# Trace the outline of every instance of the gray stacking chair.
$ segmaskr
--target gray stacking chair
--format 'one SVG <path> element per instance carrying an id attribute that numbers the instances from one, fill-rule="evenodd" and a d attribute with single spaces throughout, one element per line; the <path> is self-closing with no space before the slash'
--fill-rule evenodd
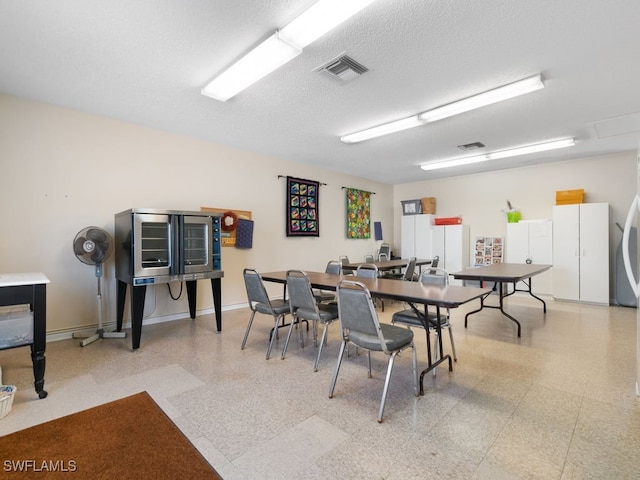
<path id="1" fill-rule="evenodd" d="M 387 370 L 378 417 L 378 422 L 382 422 L 391 373 L 396 356 L 402 351 L 408 348 L 412 350 L 412 356 L 413 368 L 412 372 L 415 395 L 419 395 L 417 371 L 417 359 L 412 331 L 401 327 L 380 323 L 377 316 L 370 293 L 366 286 L 360 282 L 342 280 L 337 287 L 337 297 L 342 336 L 342 341 L 335 370 L 330 387 L 329 398 L 333 397 L 338 375 L 347 344 L 352 343 L 358 348 L 367 349 L 368 363 L 368 375 L 371 379 L 371 351 L 383 353 L 389 357 Z"/>
<path id="2" fill-rule="evenodd" d="M 274 324 L 266 356 L 267 361 L 269 359 L 275 338 L 278 336 L 278 324 L 282 320 L 284 325 L 284 319 L 287 313 L 290 313 L 289 302 L 283 299 L 270 300 L 260 274 L 256 270 L 245 268 L 243 273 L 248 299 L 249 307 L 252 311 L 242 343 L 241 348 L 243 350 L 256 313 L 271 315 L 274 319 Z"/>
<path id="3" fill-rule="evenodd" d="M 378 254 L 378 260 L 381 261 L 390 260 L 391 258 L 390 245 L 387 243 L 383 243 L 380 247 Z"/>
<path id="4" fill-rule="evenodd" d="M 350 264 L 350 260 L 349 260 L 348 256 L 344 255 L 339 257 L 339 262 L 340 262 L 342 266 L 349 264 Z M 353 275 L 353 271 L 349 270 L 342 269 L 342 274 L 345 275 Z"/>
<path id="5" fill-rule="evenodd" d="M 317 324 L 321 323 L 324 325 L 317 356 L 314 366 L 314 371 L 317 371 L 324 343 L 326 343 L 327 331 L 329 325 L 338 318 L 337 305 L 320 304 L 315 300 L 310 282 L 307 276 L 303 271 L 297 270 L 288 270 L 286 276 L 290 310 L 292 318 L 288 333 L 282 352 L 281 358 L 284 359 L 294 325 L 299 325 L 302 320 L 313 321 L 313 332 L 314 346 L 318 346 L 317 337 Z M 300 347 L 304 348 L 302 329 L 299 327 L 300 337 Z"/>
<path id="6" fill-rule="evenodd" d="M 366 278 L 376 278 L 380 276 L 377 265 L 365 263 L 358 266 L 355 273 L 355 277 Z M 374 299 L 374 305 L 378 305 L 377 304 L 379 300 L 381 307 L 381 309 L 384 313 L 384 302 L 380 299 Z"/>
<path id="7" fill-rule="evenodd" d="M 403 272 L 399 273 L 393 272 L 388 273 L 383 275 L 383 278 L 391 279 L 395 279 L 409 281 L 414 281 L 414 275 L 416 267 L 416 263 L 417 261 L 416 257 L 411 257 Z"/>
<path id="8" fill-rule="evenodd" d="M 392 320 L 392 324 L 402 324 L 408 327 L 415 327 L 424 328 L 424 324 L 412 308 L 393 313 Z M 429 268 L 421 274 L 419 281 L 425 284 L 434 285 L 448 285 L 449 274 L 444 270 L 439 268 Z M 437 317 L 437 312 L 427 311 L 427 315 L 428 329 L 425 335 L 429 335 L 429 331 L 434 331 L 433 353 L 434 359 L 437 360 L 439 353 L 437 331 L 436 327 Z M 457 361 L 455 346 L 450 319 L 450 313 L 449 309 L 444 309 L 444 313 L 440 311 L 440 323 L 441 329 L 448 329 L 454 361 Z M 434 376 L 437 369 L 433 369 Z"/>
<path id="9" fill-rule="evenodd" d="M 314 290 L 314 297 L 318 303 L 333 302 L 335 301 L 335 294 L 332 292 L 320 290 Z M 333 260 L 328 262 L 324 272 L 328 274 L 340 275 L 342 269 L 341 262 Z"/>
<path id="10" fill-rule="evenodd" d="M 374 255 L 368 254 L 369 255 L 365 255 L 364 263 L 374 263 L 375 261 Z"/>
<path id="11" fill-rule="evenodd" d="M 378 268 L 375 264 L 363 263 L 358 266 L 355 273 L 356 277 L 369 278 L 374 278 L 378 277 Z"/>
<path id="12" fill-rule="evenodd" d="M 416 257 L 411 257 L 403 273 L 402 274 L 401 280 L 408 281 L 413 281 L 415 273 L 416 265 L 417 260 Z"/>

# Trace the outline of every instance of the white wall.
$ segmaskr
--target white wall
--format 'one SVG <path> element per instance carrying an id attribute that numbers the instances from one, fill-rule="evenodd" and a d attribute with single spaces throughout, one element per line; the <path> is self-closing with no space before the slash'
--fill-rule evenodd
<path id="1" fill-rule="evenodd" d="M 507 200 L 522 211 L 522 219 L 552 218 L 552 208 L 555 203 L 556 190 L 585 189 L 585 202 L 608 202 L 610 206 L 610 224 L 609 228 L 610 244 L 611 298 L 614 297 L 614 282 L 615 252 L 623 234 L 615 224 L 624 225 L 628 209 L 636 193 L 636 151 L 623 153 L 498 171 L 394 186 L 394 235 L 396 246 L 400 246 L 400 233 L 401 201 L 425 197 L 436 197 L 436 216 L 452 216 L 461 215 L 464 223 L 470 225 L 471 250 L 476 236 L 505 236 Z"/>
<path id="2" fill-rule="evenodd" d="M 288 268 L 323 269 L 327 261 L 345 253 L 355 260 L 375 251 L 377 244 L 374 240 L 346 240 L 344 186 L 372 191 L 372 221 L 382 221 L 385 239 L 400 251 L 400 200 L 436 196 L 438 215 L 446 216 L 461 214 L 471 229 L 471 235 L 504 235 L 506 199 L 522 210 L 524 218 L 550 218 L 556 190 L 585 188 L 589 202 L 604 201 L 611 203 L 611 261 L 621 235 L 614 222 L 624 223 L 628 206 L 635 195 L 636 152 L 438 180 L 390 186 L 182 136 L 0 94 L 0 220 L 0 272 L 42 271 L 52 280 L 48 290 L 48 332 L 72 331 L 95 324 L 96 281 L 92 267 L 80 263 L 73 255 L 70 243 L 83 226 L 94 225 L 113 231 L 113 214 L 129 208 L 139 207 L 197 210 L 203 206 L 252 211 L 255 225 L 253 250 L 223 249 L 223 306 L 232 306 L 246 302 L 241 273 L 246 266 L 263 271 Z M 284 199 L 286 182 L 277 175 L 291 175 L 327 183 L 320 190 L 321 237 L 288 239 L 285 235 Z M 144 317 L 187 315 L 186 294 L 177 302 L 170 299 L 165 284 L 149 290 Z M 115 284 L 112 258 L 106 265 L 103 286 L 106 321 L 115 322 Z M 209 282 L 199 284 L 198 310 L 211 309 L 212 303 Z"/>
<path id="3" fill-rule="evenodd" d="M 382 221 L 385 240 L 392 240 L 393 208 L 393 190 L 390 186 L 182 136 L 0 94 L 0 218 L 2 222 L 0 241 L 0 273 L 42 271 L 49 277 L 47 329 L 49 333 L 76 330 L 82 327 L 95 325 L 96 282 L 93 267 L 80 263 L 72 253 L 72 239 L 81 228 L 92 224 L 113 232 L 113 214 L 131 208 L 155 208 L 199 210 L 202 206 L 252 211 L 254 224 L 253 250 L 223 248 L 223 306 L 246 303 L 246 295 L 241 275 L 243 267 L 251 267 L 263 271 L 293 268 L 324 270 L 327 261 L 344 254 L 355 260 L 363 260 L 365 254 L 374 253 L 378 245 L 374 240 L 346 240 L 345 193 L 342 186 L 372 191 L 371 221 Z M 277 175 L 289 175 L 323 182 L 319 196 L 320 238 L 287 238 L 285 234 L 285 181 Z M 145 317 L 188 315 L 186 292 L 179 301 L 170 300 L 165 283 L 148 289 Z M 105 264 L 103 288 L 106 321 L 115 322 L 115 286 L 113 258 Z M 212 308 L 210 281 L 200 281 L 198 288 L 198 310 Z M 175 295 L 180 287 L 176 284 L 171 287 Z"/>

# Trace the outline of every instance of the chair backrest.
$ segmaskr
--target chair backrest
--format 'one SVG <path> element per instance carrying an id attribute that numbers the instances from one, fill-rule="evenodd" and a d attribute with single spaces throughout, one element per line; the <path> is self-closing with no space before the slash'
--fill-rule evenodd
<path id="1" fill-rule="evenodd" d="M 437 268 L 429 268 L 422 273 L 419 279 L 420 282 L 425 284 L 432 285 L 440 285 L 445 286 L 449 284 L 449 275 L 447 271 L 443 269 Z"/>
<path id="2" fill-rule="evenodd" d="M 431 264 L 429 269 L 437 269 L 439 262 L 439 255 L 438 257 L 437 255 L 432 258 Z"/>
<path id="3" fill-rule="evenodd" d="M 356 270 L 356 277 L 367 278 L 374 278 L 378 277 L 378 267 L 374 264 L 365 263 L 358 266 Z"/>
<path id="4" fill-rule="evenodd" d="M 353 281 L 343 280 L 337 286 L 337 291 L 338 313 L 344 335 L 357 345 L 359 344 L 358 339 L 363 338 L 371 341 L 371 337 L 378 338 L 380 342 L 381 350 L 388 354 L 384 338 L 370 293 L 367 287 L 362 283 Z"/>
<path id="5" fill-rule="evenodd" d="M 299 308 L 316 310 L 317 302 L 312 291 L 310 282 L 306 274 L 300 270 L 289 270 L 286 274 L 287 284 L 289 299 L 289 304 L 292 311 Z"/>
<path id="6" fill-rule="evenodd" d="M 271 303 L 260 274 L 254 269 L 245 268 L 243 271 L 243 275 L 248 299 L 249 306 L 253 309 L 256 303 L 260 303 L 265 304 L 271 307 Z"/>
<path id="7" fill-rule="evenodd" d="M 390 259 L 390 245 L 386 243 L 382 243 L 380 247 L 378 254 L 378 259 L 381 261 Z"/>
<path id="8" fill-rule="evenodd" d="M 365 263 L 373 263 L 375 260 L 374 255 L 372 255 L 368 254 L 370 255 L 365 255 Z"/>
<path id="9" fill-rule="evenodd" d="M 324 273 L 339 275 L 341 272 L 342 268 L 342 264 L 338 261 L 333 260 L 328 262 Z"/>
<path id="10" fill-rule="evenodd" d="M 348 256 L 341 256 L 340 255 L 339 260 L 342 266 L 349 264 L 350 262 Z"/>
<path id="11" fill-rule="evenodd" d="M 409 262 L 405 268 L 402 279 L 408 281 L 413 281 L 413 279 L 417 261 L 416 257 L 411 257 L 413 258 L 410 258 Z"/>

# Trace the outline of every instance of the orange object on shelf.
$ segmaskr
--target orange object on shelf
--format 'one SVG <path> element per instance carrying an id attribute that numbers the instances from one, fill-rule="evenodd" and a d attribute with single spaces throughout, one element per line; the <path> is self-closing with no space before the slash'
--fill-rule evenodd
<path id="1" fill-rule="evenodd" d="M 462 218 L 460 217 L 440 217 L 434 219 L 434 224 L 437 225 L 455 225 L 462 224 Z"/>
<path id="2" fill-rule="evenodd" d="M 556 205 L 578 204 L 583 203 L 584 197 L 584 189 L 575 189 L 573 190 L 556 191 Z"/>

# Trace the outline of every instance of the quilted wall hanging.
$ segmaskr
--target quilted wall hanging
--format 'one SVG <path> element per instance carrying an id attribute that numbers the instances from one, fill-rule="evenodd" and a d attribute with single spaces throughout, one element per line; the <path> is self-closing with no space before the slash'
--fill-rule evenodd
<path id="1" fill-rule="evenodd" d="M 287 191 L 286 195 L 287 207 L 286 216 L 287 220 L 286 233 L 287 237 L 295 237 L 308 236 L 319 237 L 319 219 L 318 208 L 319 182 L 315 181 L 296 178 L 287 176 Z"/>
<path id="2" fill-rule="evenodd" d="M 370 198 L 371 192 L 368 192 L 356 189 L 346 188 L 346 203 L 347 225 L 347 238 L 354 239 L 367 239 L 371 237 L 370 218 Z"/>

